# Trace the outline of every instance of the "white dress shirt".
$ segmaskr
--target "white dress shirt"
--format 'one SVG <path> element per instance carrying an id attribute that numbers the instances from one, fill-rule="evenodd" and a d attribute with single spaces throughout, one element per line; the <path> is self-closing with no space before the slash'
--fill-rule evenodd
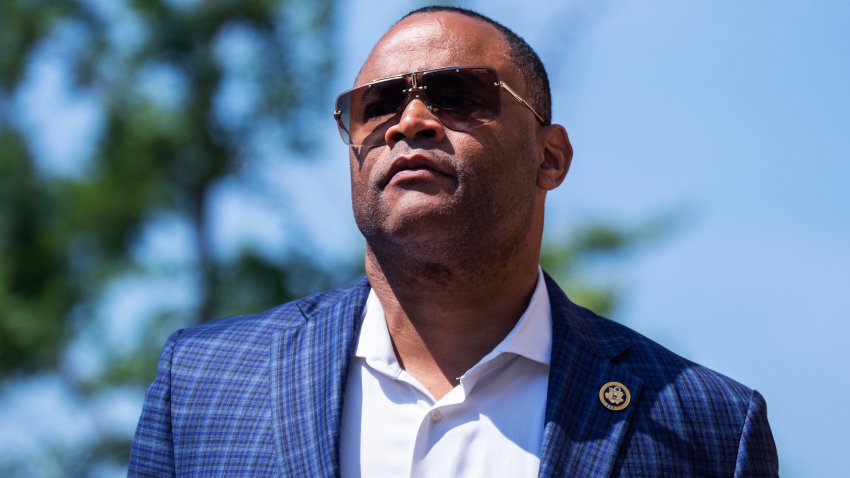
<path id="1" fill-rule="evenodd" d="M 528 307 L 509 334 L 490 352 L 460 378 L 458 385 L 438 401 L 418 381 L 399 366 L 385 321 L 383 309 L 374 291 L 370 292 L 364 312 L 364 319 L 347 379 L 342 417 L 340 458 L 342 477 L 428 477 L 537 476 L 542 442 L 551 350 L 551 310 L 542 271 L 538 269 L 538 280 Z"/>

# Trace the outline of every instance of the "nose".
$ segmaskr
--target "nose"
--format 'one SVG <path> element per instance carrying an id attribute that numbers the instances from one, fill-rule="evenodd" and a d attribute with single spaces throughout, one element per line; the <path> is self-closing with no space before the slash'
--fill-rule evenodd
<path id="1" fill-rule="evenodd" d="M 441 142 L 445 137 L 445 133 L 444 126 L 432 112 L 427 107 L 423 100 L 417 96 L 415 97 L 405 106 L 398 123 L 390 127 L 385 133 L 385 140 L 387 145 L 392 148 L 394 144 L 405 139 L 410 140 L 423 139 L 427 139 L 436 143 Z"/>

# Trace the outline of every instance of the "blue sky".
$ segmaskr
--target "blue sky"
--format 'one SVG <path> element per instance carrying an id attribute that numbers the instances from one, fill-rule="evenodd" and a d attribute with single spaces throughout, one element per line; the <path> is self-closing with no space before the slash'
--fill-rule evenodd
<path id="1" fill-rule="evenodd" d="M 624 300 L 614 318 L 681 354 L 760 390 L 766 397 L 784 476 L 844 475 L 836 460 L 846 450 L 850 413 L 844 399 L 850 395 L 850 369 L 845 354 L 850 333 L 850 15 L 850 3 L 841 1 L 529 1 L 521 3 L 500 0 L 464 3 L 512 27 L 538 50 L 551 75 L 555 121 L 566 125 L 577 153 L 566 183 L 548 198 L 547 237 L 553 241 L 588 220 L 638 224 L 672 211 L 684 219 L 681 228 L 630 260 L 594 272 L 621 289 Z M 311 230 L 316 261 L 352 257 L 363 245 L 350 214 L 347 151 L 330 117 L 333 98 L 328 97 L 326 122 L 316 127 L 325 139 L 304 162 L 267 161 L 266 182 L 281 185 L 279 204 L 265 204 L 235 185 L 223 184 L 215 209 L 217 243 L 224 252 L 243 242 L 278 243 L 288 230 Z M 40 132 L 39 153 L 48 168 L 67 174 L 83 174 L 79 161 L 99 124 L 88 98 L 70 96 L 57 69 L 32 72 L 27 123 Z M 0 445 L 35 455 L 40 436 L 70 442 L 86 439 L 86 429 L 104 424 L 73 424 L 81 404 L 63 402 L 60 386 L 46 378 L 0 395 L 0 430 L 36 423 L 25 441 L 0 432 Z M 359 0 L 345 3 L 340 23 L 340 48 L 347 52 L 333 81 L 338 91 L 348 87 L 368 50 L 390 23 L 416 5 Z M 159 292 L 124 282 L 105 298 L 103 316 L 116 317 L 108 334 L 115 343 L 131 342 L 146 303 Z M 166 216 L 138 253 L 153 258 L 191 248 L 180 223 Z M 103 419 L 114 428 L 131 430 L 141 405 L 132 391 L 117 391 L 108 400 L 91 406 L 109 408 Z M 38 425 L 30 405 L 34 396 L 58 409 L 50 423 Z M 175 301 L 191 302 L 191 289 L 176 278 L 159 285 L 176 291 Z M 76 363 L 96 367 L 97 358 L 72 350 Z M 281 206 L 294 211 L 292 222 L 283 224 L 274 211 Z"/>

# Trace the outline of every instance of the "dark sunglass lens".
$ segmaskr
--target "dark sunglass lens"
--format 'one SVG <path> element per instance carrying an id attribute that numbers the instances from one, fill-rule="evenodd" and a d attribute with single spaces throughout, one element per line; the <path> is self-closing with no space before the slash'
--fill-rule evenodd
<path id="1" fill-rule="evenodd" d="M 447 127 L 457 130 L 466 130 L 494 120 L 498 116 L 500 108 L 500 93 L 495 72 L 485 68 L 461 68 L 440 70 L 423 74 L 423 83 L 427 88 L 427 96 L 435 113 Z"/>
<path id="2" fill-rule="evenodd" d="M 387 128 L 397 113 L 405 97 L 404 91 L 406 84 L 403 78 L 394 78 L 356 88 L 340 96 L 337 103 L 337 111 L 341 111 L 341 129 L 344 129 L 343 136 L 349 144 L 364 145 L 366 141 L 383 141 L 379 130 Z"/>

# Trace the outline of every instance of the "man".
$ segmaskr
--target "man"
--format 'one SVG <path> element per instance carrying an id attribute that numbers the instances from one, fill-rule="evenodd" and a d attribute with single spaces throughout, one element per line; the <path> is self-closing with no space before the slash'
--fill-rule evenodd
<path id="1" fill-rule="evenodd" d="M 353 207 L 357 224 L 366 239 L 366 280 L 351 288 L 322 293 L 256 315 L 215 322 L 175 333 L 165 345 L 157 377 L 148 392 L 130 460 L 130 475 L 258 476 L 776 476 L 777 460 L 763 399 L 757 392 L 680 357 L 632 331 L 573 304 L 538 266 L 546 193 L 562 184 L 573 155 L 565 128 L 551 123 L 548 81 L 541 62 L 527 44 L 503 26 L 468 10 L 434 7 L 412 12 L 391 28 L 371 51 L 351 89 L 338 97 L 335 114 L 344 142 L 349 143 Z"/>

